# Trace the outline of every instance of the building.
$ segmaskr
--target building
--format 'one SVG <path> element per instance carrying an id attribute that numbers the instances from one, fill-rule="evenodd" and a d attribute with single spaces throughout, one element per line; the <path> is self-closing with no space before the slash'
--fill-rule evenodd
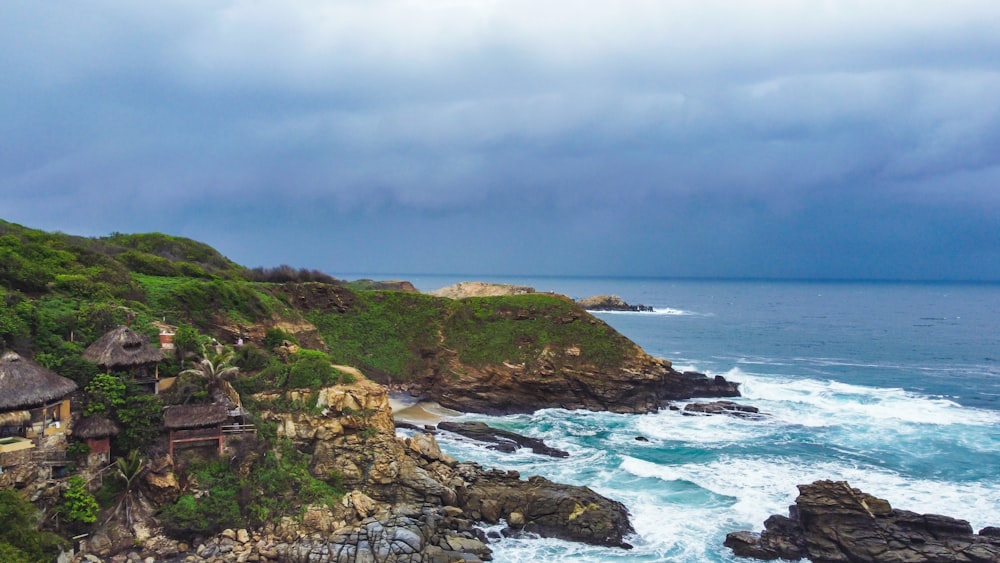
<path id="1" fill-rule="evenodd" d="M 69 395 L 77 389 L 76 383 L 12 352 L 6 352 L 0 359 L 0 473 L 13 466 L 24 465 L 33 460 L 45 463 L 56 463 L 65 459 L 65 435 L 68 431 L 71 420 Z"/>
<path id="2" fill-rule="evenodd" d="M 99 366 L 108 373 L 123 373 L 142 387 L 154 393 L 159 393 L 161 385 L 157 364 L 166 357 L 160 349 L 150 344 L 147 337 L 125 326 L 120 326 L 105 334 L 85 349 L 83 357 Z"/>
<path id="3" fill-rule="evenodd" d="M 227 421 L 228 415 L 226 406 L 222 404 L 198 404 L 196 405 L 180 405 L 164 408 L 164 426 L 169 430 L 169 453 L 173 456 L 175 445 L 193 443 L 217 443 L 220 456 L 223 450 L 223 423 Z"/>
<path id="4" fill-rule="evenodd" d="M 72 436 L 86 443 L 90 450 L 90 457 L 105 463 L 110 462 L 110 438 L 119 434 L 119 428 L 109 419 L 95 415 L 81 419 L 73 425 Z"/>

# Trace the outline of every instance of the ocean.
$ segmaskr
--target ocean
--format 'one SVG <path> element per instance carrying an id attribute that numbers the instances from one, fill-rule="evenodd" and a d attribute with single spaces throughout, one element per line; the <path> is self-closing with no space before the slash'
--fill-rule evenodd
<path id="1" fill-rule="evenodd" d="M 571 452 L 568 459 L 553 459 L 522 451 L 510 455 L 488 450 L 466 439 L 443 433 L 438 436 L 442 449 L 456 458 L 591 488 L 628 506 L 636 531 L 632 550 L 601 548 L 550 539 L 504 539 L 492 544 L 496 562 L 572 561 L 577 562 L 648 561 L 725 562 L 738 560 L 722 544 L 728 531 L 759 530 L 769 514 L 785 513 L 797 494 L 796 485 L 820 479 L 843 480 L 902 509 L 943 514 L 968 520 L 975 529 L 1000 524 L 1000 284 L 730 281 L 596 278 L 510 278 L 403 276 L 423 291 L 472 280 L 520 284 L 577 297 L 615 293 L 631 303 L 655 307 L 652 313 L 594 313 L 655 356 L 668 358 L 678 370 L 691 369 L 741 382 L 742 401 L 768 414 L 761 421 L 726 417 L 693 417 L 666 410 L 655 414 L 629 415 L 548 409 L 533 414 L 497 417 L 469 414 L 459 416 L 543 439 L 550 445 Z"/>

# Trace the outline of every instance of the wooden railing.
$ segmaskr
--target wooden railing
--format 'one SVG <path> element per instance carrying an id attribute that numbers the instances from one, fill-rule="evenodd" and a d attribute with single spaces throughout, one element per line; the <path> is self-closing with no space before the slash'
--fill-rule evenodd
<path id="1" fill-rule="evenodd" d="M 232 424 L 228 425 L 222 425 L 222 432 L 225 434 L 230 434 L 251 433 L 256 434 L 256 429 L 255 425 L 251 424 Z"/>

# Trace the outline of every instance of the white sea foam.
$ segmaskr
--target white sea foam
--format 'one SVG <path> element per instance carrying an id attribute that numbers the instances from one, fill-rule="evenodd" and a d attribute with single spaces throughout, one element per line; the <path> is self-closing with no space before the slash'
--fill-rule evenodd
<path id="1" fill-rule="evenodd" d="M 950 399 L 922 395 L 895 388 L 884 388 L 853 385 L 830 380 L 797 379 L 752 375 L 737 368 L 726 373 L 726 378 L 741 383 L 740 390 L 744 399 L 784 420 L 808 426 L 824 426 L 868 422 L 889 421 L 919 424 L 989 426 L 1000 424 L 1000 412 L 961 406 Z"/>
<path id="2" fill-rule="evenodd" d="M 907 477 L 895 472 L 863 465 L 832 462 L 805 464 L 798 459 L 724 456 L 715 462 L 664 466 L 629 457 L 620 464 L 623 471 L 636 476 L 659 479 L 670 483 L 689 482 L 720 496 L 736 498 L 733 505 L 725 508 L 731 518 L 759 527 L 767 516 L 774 513 L 784 513 L 797 494 L 797 485 L 823 479 L 846 480 L 854 487 L 889 501 L 894 507 L 924 513 L 936 513 L 969 520 L 976 529 L 1000 521 L 1000 493 L 993 483 L 976 482 L 958 483 Z"/>
<path id="3" fill-rule="evenodd" d="M 589 313 L 596 315 L 649 315 L 672 316 L 695 316 L 708 317 L 714 315 L 711 313 L 702 313 L 680 309 L 667 307 L 654 307 L 652 311 L 596 311 L 588 310 Z"/>

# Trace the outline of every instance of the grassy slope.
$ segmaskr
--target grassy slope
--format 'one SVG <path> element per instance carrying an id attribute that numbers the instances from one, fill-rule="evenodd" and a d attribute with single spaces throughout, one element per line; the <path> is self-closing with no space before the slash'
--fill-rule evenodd
<path id="1" fill-rule="evenodd" d="M 525 362 L 537 357 L 546 347 L 579 347 L 579 361 L 601 367 L 618 366 L 633 348 L 629 341 L 602 322 L 590 316 L 566 298 L 544 294 L 478 298 L 456 301 L 410 292 L 378 291 L 336 287 L 349 307 L 303 309 L 280 285 L 247 281 L 247 271 L 203 243 L 161 234 L 120 235 L 92 239 L 39 231 L 0 221 L 0 338 L 3 346 L 54 356 L 48 363 L 53 367 L 110 328 L 126 322 L 153 335 L 152 320 L 165 320 L 172 324 L 189 323 L 208 333 L 220 324 L 268 324 L 278 320 L 301 320 L 303 316 L 317 327 L 336 362 L 357 366 L 389 380 L 401 381 L 440 367 L 442 348 L 456 354 L 463 363 L 473 365 Z"/>

